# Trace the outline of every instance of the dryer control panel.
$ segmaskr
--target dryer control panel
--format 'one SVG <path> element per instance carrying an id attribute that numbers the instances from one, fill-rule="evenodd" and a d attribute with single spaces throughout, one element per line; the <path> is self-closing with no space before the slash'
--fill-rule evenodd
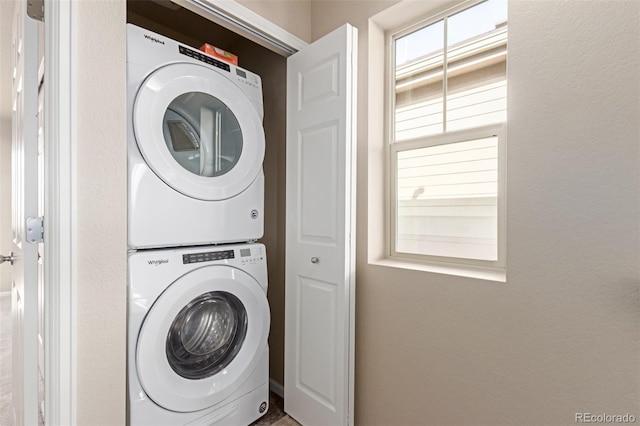
<path id="1" fill-rule="evenodd" d="M 188 63 L 200 64 L 226 77 L 239 87 L 254 105 L 261 120 L 264 116 L 262 89 L 262 82 L 260 76 L 250 71 L 218 59 L 189 45 L 185 45 L 162 35 L 129 23 L 127 27 L 127 64 L 129 70 L 139 66 L 141 72 L 144 67 L 148 76 L 166 65 Z"/>
<path id="2" fill-rule="evenodd" d="M 203 52 L 191 49 L 182 45 L 178 45 L 178 49 L 180 54 L 184 55 L 228 72 L 230 77 L 237 82 L 251 87 L 257 89 L 261 89 L 261 81 L 258 75 L 238 67 L 216 59 L 209 55 Z"/>
<path id="3" fill-rule="evenodd" d="M 230 65 L 224 62 L 218 60 L 208 55 L 201 52 L 190 49 L 181 45 L 179 47 L 179 52 L 182 54 L 201 61 L 216 67 L 224 70 L 230 72 Z"/>

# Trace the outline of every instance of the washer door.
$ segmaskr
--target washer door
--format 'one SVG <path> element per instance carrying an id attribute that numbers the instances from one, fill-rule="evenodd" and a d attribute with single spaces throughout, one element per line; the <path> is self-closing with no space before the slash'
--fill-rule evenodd
<path id="1" fill-rule="evenodd" d="M 140 382 L 150 399 L 163 408 L 178 412 L 188 412 L 200 410 L 213 406 L 234 392 L 247 378 L 254 369 L 267 344 L 270 321 L 268 302 L 263 290 L 255 279 L 246 273 L 230 266 L 214 265 L 197 269 L 183 276 L 170 285 L 155 302 L 145 318 L 138 337 L 136 356 L 136 365 Z"/>
<path id="2" fill-rule="evenodd" d="M 168 65 L 153 72 L 143 83 L 137 94 L 133 110 L 133 122 L 135 137 L 142 156 L 157 176 L 173 189 L 193 198 L 213 201 L 231 198 L 245 190 L 253 181 L 261 170 L 265 147 L 264 133 L 261 120 L 251 101 L 230 79 L 212 69 L 195 64 L 181 63 Z"/>

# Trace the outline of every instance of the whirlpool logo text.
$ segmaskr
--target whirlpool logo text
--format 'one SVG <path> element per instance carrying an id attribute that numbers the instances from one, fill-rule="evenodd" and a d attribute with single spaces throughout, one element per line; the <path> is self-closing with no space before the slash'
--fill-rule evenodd
<path id="1" fill-rule="evenodd" d="M 150 36 L 146 34 L 144 34 L 144 37 L 149 40 L 155 43 L 158 43 L 164 45 L 165 43 L 164 41 L 160 40 L 157 38 Z"/>
<path id="2" fill-rule="evenodd" d="M 167 259 L 159 259 L 157 260 L 149 260 L 148 263 L 150 265 L 158 266 L 162 264 L 168 263 L 170 261 Z"/>

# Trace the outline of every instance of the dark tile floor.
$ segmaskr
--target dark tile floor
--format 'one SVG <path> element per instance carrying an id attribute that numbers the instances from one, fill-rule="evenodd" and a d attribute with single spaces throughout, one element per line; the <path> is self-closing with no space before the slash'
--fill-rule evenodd
<path id="1" fill-rule="evenodd" d="M 269 401 L 269 408 L 267 412 L 264 416 L 252 423 L 252 426 L 260 426 L 271 425 L 285 416 L 283 399 L 271 391 Z"/>
<path id="2" fill-rule="evenodd" d="M 250 425 L 251 426 L 299 426 L 299 424 L 284 412 L 284 399 L 272 392 L 270 394 L 269 409 L 265 415 Z"/>

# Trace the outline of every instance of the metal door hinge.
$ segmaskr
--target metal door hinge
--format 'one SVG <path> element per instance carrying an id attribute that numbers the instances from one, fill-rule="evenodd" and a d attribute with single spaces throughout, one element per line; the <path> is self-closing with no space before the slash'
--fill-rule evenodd
<path id="1" fill-rule="evenodd" d="M 44 242 L 44 217 L 28 217 L 26 220 L 26 241 L 29 243 L 33 243 L 35 244 Z"/>
<path id="2" fill-rule="evenodd" d="M 27 15 L 33 19 L 44 22 L 44 0 L 27 0 Z"/>

